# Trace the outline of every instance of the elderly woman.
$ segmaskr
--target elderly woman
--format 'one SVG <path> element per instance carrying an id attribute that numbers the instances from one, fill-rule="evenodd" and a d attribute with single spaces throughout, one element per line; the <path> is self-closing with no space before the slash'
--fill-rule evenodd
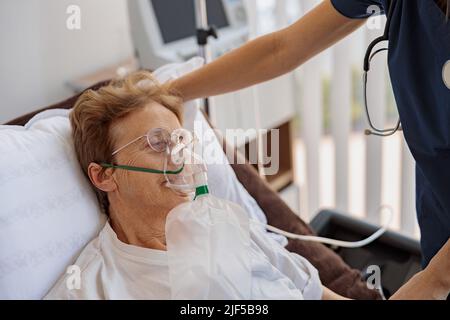
<path id="1" fill-rule="evenodd" d="M 168 188 L 164 175 L 111 168 L 107 164 L 146 168 L 164 169 L 164 154 L 159 148 L 160 139 L 164 132 L 169 133 L 182 126 L 182 112 L 180 100 L 161 86 L 146 72 L 137 72 L 115 81 L 97 91 L 89 90 L 80 96 L 71 114 L 74 143 L 79 162 L 85 174 L 89 177 L 100 202 L 109 218 L 104 228 L 97 237 L 87 245 L 75 263 L 81 270 L 81 289 L 68 289 L 66 276 L 62 277 L 48 294 L 46 299 L 169 299 L 171 295 L 165 233 L 166 218 L 171 209 L 190 199 Z M 295 299 L 344 299 L 322 286 L 316 270 L 308 261 L 296 254 L 290 253 L 275 241 L 262 234 L 253 234 L 253 243 L 260 248 L 264 255 L 251 261 L 252 297 L 258 298 Z M 424 272 L 418 274 L 393 296 L 400 298 L 445 298 L 449 291 L 450 244 L 447 244 Z"/>

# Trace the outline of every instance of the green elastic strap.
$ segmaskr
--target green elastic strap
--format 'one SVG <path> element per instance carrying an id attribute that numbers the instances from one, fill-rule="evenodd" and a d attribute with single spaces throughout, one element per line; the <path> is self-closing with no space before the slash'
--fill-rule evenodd
<path id="1" fill-rule="evenodd" d="M 209 194 L 209 191 L 207 185 L 204 185 L 200 186 L 196 188 L 194 200 L 199 196 L 201 195 L 208 194 Z"/>
<path id="2" fill-rule="evenodd" d="M 173 171 L 167 171 L 152 169 L 147 168 L 130 166 L 122 165 L 116 165 L 105 163 L 101 163 L 101 166 L 105 168 L 111 168 L 122 169 L 132 171 L 142 172 L 146 173 L 167 174 L 174 174 L 172 175 L 179 174 L 184 168 L 184 163 L 183 165 L 180 169 Z"/>

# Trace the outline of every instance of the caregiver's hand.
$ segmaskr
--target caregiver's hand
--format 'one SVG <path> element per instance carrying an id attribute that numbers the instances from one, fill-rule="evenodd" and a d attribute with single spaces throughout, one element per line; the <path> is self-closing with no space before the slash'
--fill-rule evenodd
<path id="1" fill-rule="evenodd" d="M 445 245 L 441 249 L 433 258 L 425 269 L 414 276 L 391 297 L 391 299 L 412 299 L 423 300 L 428 299 L 445 300 L 450 292 L 450 238 Z"/>

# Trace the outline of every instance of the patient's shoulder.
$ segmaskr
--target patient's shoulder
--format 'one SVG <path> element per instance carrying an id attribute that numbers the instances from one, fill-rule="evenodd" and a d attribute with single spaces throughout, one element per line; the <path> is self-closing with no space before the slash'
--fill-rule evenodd
<path id="1" fill-rule="evenodd" d="M 43 299 L 55 300 L 64 299 L 62 300 L 79 299 L 103 299 L 102 281 L 99 281 L 102 268 L 104 261 L 101 251 L 100 240 L 100 236 L 98 236 L 87 245 L 73 264 L 67 266 L 65 272 L 60 277 L 56 283 Z"/>

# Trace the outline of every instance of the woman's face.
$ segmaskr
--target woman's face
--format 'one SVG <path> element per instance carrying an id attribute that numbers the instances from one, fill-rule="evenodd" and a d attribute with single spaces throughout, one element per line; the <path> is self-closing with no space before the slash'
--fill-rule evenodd
<path id="1" fill-rule="evenodd" d="M 163 174 L 145 173 L 119 169 L 116 169 L 114 173 L 118 191 L 122 200 L 129 201 L 130 205 L 138 205 L 143 208 L 163 210 L 167 212 L 179 204 L 189 200 L 188 196 L 183 195 L 176 193 L 171 189 L 166 186 L 166 180 Z M 157 128 L 162 128 L 166 130 L 170 133 L 174 130 L 180 128 L 181 124 L 175 114 L 163 106 L 155 102 L 151 102 L 145 107 L 139 109 L 116 122 L 113 126 L 111 132 L 114 143 L 114 150 L 118 149 L 138 137 L 146 134 L 149 130 Z M 149 146 L 145 137 L 143 137 L 125 148 L 116 154 L 115 159 L 116 164 L 162 170 L 164 167 L 164 162 L 166 154 L 157 152 Z M 175 167 L 169 165 L 168 169 L 172 171 Z"/>

